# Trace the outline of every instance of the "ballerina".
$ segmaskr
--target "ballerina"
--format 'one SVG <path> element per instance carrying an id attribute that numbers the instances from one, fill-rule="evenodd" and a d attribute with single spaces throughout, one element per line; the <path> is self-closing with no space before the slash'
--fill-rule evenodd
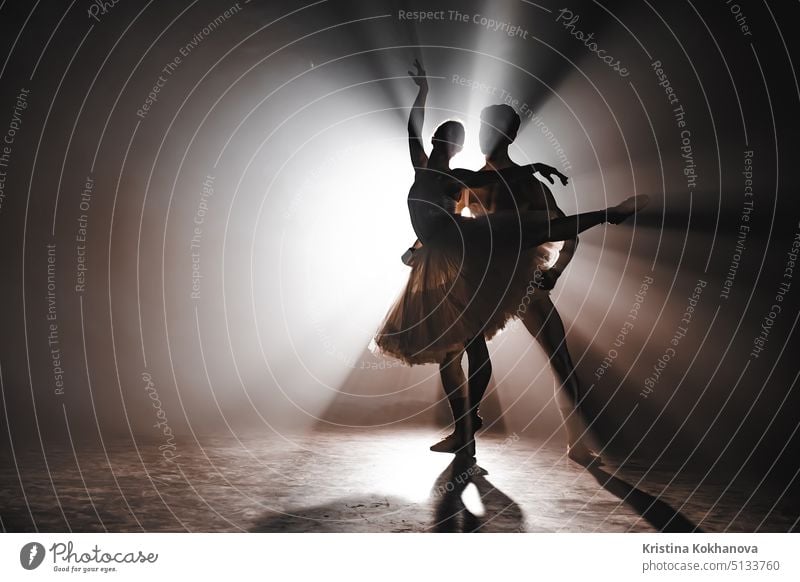
<path id="1" fill-rule="evenodd" d="M 450 159 L 463 148 L 465 133 L 462 123 L 450 120 L 441 125 L 434 131 L 431 156 L 425 155 L 420 135 L 427 89 L 426 73 L 416 61 L 417 74 L 410 73 L 420 89 L 409 118 L 409 141 L 411 158 L 415 168 L 415 179 L 408 196 L 408 207 L 413 228 L 422 246 L 414 252 L 410 262 L 412 269 L 404 291 L 387 315 L 375 338 L 375 345 L 383 353 L 410 364 L 437 363 L 455 422 L 455 431 L 431 449 L 436 451 L 475 454 L 474 434 L 477 429 L 469 412 L 460 360 L 463 352 L 468 354 L 472 379 L 473 360 L 478 364 L 476 374 L 490 374 L 485 334 L 487 322 L 492 320 L 497 307 L 476 292 L 486 275 L 484 256 L 499 251 L 518 252 L 544 243 L 574 238 L 577 233 L 606 222 L 618 224 L 647 204 L 647 196 L 635 196 L 609 209 L 550 219 L 546 211 L 502 212 L 471 218 L 456 214 L 456 204 L 463 188 L 475 188 L 501 182 L 512 187 L 516 180 L 528 178 L 543 165 L 534 164 L 479 172 L 450 168 Z"/>

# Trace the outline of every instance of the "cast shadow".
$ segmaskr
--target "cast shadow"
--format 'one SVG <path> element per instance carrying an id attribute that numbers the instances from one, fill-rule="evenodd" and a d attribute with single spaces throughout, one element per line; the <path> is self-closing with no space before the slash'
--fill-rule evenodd
<path id="1" fill-rule="evenodd" d="M 525 532 L 525 518 L 520 506 L 486 479 L 487 471 L 480 467 L 472 457 L 457 455 L 447 468 L 438 476 L 433 486 L 431 494 L 434 520 L 430 530 L 436 532 Z M 462 495 L 470 483 L 475 484 L 484 512 L 479 516 L 467 509 L 462 499 Z"/>
<path id="2" fill-rule="evenodd" d="M 396 533 L 425 531 L 427 525 L 418 505 L 403 499 L 389 496 L 367 495 L 361 497 L 345 498 L 314 506 L 296 508 L 285 511 L 270 511 L 249 528 L 250 532 L 267 533 L 369 533 L 392 532 Z"/>
<path id="3" fill-rule="evenodd" d="M 605 490 L 614 495 L 631 507 L 649 523 L 661 532 L 670 533 L 703 533 L 703 531 L 682 514 L 661 500 L 596 467 L 590 466 L 587 470 Z"/>

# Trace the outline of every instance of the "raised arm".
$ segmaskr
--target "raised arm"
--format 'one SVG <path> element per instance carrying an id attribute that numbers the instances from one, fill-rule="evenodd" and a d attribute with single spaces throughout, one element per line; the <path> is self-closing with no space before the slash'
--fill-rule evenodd
<path id="1" fill-rule="evenodd" d="M 427 166 L 428 158 L 424 149 L 421 134 L 424 122 L 424 111 L 428 90 L 428 86 L 426 74 L 419 61 L 415 60 L 416 73 L 410 71 L 408 72 L 419 88 L 418 94 L 410 112 L 408 124 L 409 145 L 409 149 L 412 165 L 416 168 L 423 168 Z"/>

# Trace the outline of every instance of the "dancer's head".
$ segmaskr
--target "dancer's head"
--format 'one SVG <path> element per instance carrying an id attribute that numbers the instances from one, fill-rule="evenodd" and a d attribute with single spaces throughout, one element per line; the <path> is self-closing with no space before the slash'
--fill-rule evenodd
<path id="1" fill-rule="evenodd" d="M 446 155 L 447 159 L 451 158 L 461 151 L 463 147 L 465 139 L 465 131 L 464 126 L 459 122 L 452 119 L 441 124 L 435 131 L 432 137 L 432 143 L 434 151 L 440 152 Z"/>
<path id="2" fill-rule="evenodd" d="M 507 148 L 516 138 L 521 122 L 520 117 L 513 108 L 505 104 L 487 106 L 481 113 L 481 124 L 479 137 L 480 145 L 483 154 L 488 156 L 503 148 Z"/>

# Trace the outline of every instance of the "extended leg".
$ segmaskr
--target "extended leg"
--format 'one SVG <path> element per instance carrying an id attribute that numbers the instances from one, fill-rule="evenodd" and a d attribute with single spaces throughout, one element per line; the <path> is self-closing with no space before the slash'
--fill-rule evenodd
<path id="1" fill-rule="evenodd" d="M 544 242 L 551 242 L 569 239 L 588 229 L 606 222 L 618 224 L 647 206 L 649 202 L 649 195 L 636 195 L 628 198 L 619 204 L 602 211 L 595 211 L 551 219 L 549 231 Z"/>
<path id="2" fill-rule="evenodd" d="M 485 231 L 482 235 L 491 237 L 490 242 L 519 244 L 521 248 L 531 248 L 543 243 L 573 239 L 580 233 L 593 227 L 607 222 L 618 224 L 645 207 L 649 200 L 649 196 L 641 195 L 626 199 L 623 203 L 605 210 L 588 212 L 557 218 L 547 218 L 542 211 L 526 212 L 519 214 L 509 212 L 499 213 L 461 222 L 461 228 L 466 230 L 473 229 Z"/>
<path id="3" fill-rule="evenodd" d="M 549 219 L 544 212 L 537 211 L 518 213 L 508 211 L 482 216 L 476 219 L 467 219 L 459 222 L 464 239 L 487 249 L 495 245 L 508 246 L 525 249 L 534 247 L 546 242 L 565 240 L 575 238 L 578 233 L 607 221 L 607 211 L 598 211 L 563 217 Z"/>
<path id="4" fill-rule="evenodd" d="M 536 246 L 544 242 L 551 242 L 571 239 L 576 237 L 580 233 L 590 228 L 604 223 L 608 221 L 608 213 L 605 211 L 596 211 L 550 219 L 548 227 L 541 234 L 541 239 L 530 246 Z"/>

